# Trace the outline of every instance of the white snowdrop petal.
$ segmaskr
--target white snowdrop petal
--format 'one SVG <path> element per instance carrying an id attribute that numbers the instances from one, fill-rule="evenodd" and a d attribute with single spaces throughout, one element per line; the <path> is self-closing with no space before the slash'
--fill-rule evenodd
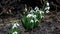
<path id="1" fill-rule="evenodd" d="M 35 21 L 31 20 L 30 23 L 33 23 Z"/>
<path id="2" fill-rule="evenodd" d="M 38 9 L 34 12 L 39 12 L 41 10 Z"/>
<path id="3" fill-rule="evenodd" d="M 36 22 L 39 20 L 35 19 L 35 23 Z"/>
<path id="4" fill-rule="evenodd" d="M 41 18 L 44 18 L 44 16 L 41 16 Z"/>
<path id="5" fill-rule="evenodd" d="M 14 23 L 12 27 L 13 30 L 15 27 L 17 28 L 19 25 L 18 23 Z"/>
<path id="6" fill-rule="evenodd" d="M 39 8 L 37 7 L 35 7 L 35 10 L 39 10 Z"/>
<path id="7" fill-rule="evenodd" d="M 51 7 L 46 7 L 45 10 L 49 10 L 50 8 Z"/>
<path id="8" fill-rule="evenodd" d="M 38 12 L 41 14 L 45 12 L 43 11 Z"/>
<path id="9" fill-rule="evenodd" d="M 42 12 L 43 11 L 40 11 L 40 15 Z"/>
<path id="10" fill-rule="evenodd" d="M 14 24 L 12 28 L 16 27 Z"/>
<path id="11" fill-rule="evenodd" d="M 50 8 L 51 7 L 47 7 L 48 11 Z"/>
<path id="12" fill-rule="evenodd" d="M 31 17 L 36 18 L 36 15 L 32 14 L 28 14 L 27 16 L 28 18 Z"/>
<path id="13" fill-rule="evenodd" d="M 36 18 L 36 15 L 32 15 L 33 18 Z"/>
<path id="14" fill-rule="evenodd" d="M 17 27 L 15 23 L 12 28 L 13 30 L 16 26 Z"/>
<path id="15" fill-rule="evenodd" d="M 33 10 L 29 11 L 32 13 L 35 11 Z"/>
<path id="16" fill-rule="evenodd" d="M 28 14 L 27 17 L 30 17 L 34 14 Z"/>
<path id="17" fill-rule="evenodd" d="M 46 8 L 43 10 L 47 10 L 47 6 Z"/>
<path id="18" fill-rule="evenodd" d="M 16 25 L 19 26 L 18 22 Z"/>
<path id="19" fill-rule="evenodd" d="M 48 9 L 46 12 L 47 13 L 49 13 Z"/>
<path id="20" fill-rule="evenodd" d="M 11 34 L 18 34 L 18 32 L 16 31 Z"/>

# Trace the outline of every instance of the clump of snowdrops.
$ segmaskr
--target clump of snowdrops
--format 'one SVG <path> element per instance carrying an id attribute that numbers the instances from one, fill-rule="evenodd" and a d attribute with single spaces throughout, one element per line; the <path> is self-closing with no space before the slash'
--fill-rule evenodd
<path id="1" fill-rule="evenodd" d="M 39 9 L 36 5 L 35 9 L 31 9 L 26 16 L 23 16 L 22 20 L 21 20 L 24 27 L 28 30 L 32 30 L 32 29 L 37 27 L 37 25 L 38 27 L 45 15 L 45 13 L 49 13 L 50 5 L 49 7 L 49 2 L 46 1 L 46 2 L 42 9 Z"/>
<path id="2" fill-rule="evenodd" d="M 19 27 L 19 24 L 18 23 L 14 23 L 13 22 L 12 27 L 9 32 L 9 34 L 21 34 L 21 32 L 18 27 Z"/>

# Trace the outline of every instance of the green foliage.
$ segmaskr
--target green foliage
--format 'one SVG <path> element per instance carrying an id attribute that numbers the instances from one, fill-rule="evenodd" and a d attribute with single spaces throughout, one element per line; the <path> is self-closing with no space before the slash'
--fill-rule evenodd
<path id="1" fill-rule="evenodd" d="M 22 17 L 22 23 L 24 27 L 28 30 L 30 30 L 36 27 L 37 27 L 39 22 L 37 21 L 36 23 L 35 20 L 33 17 L 29 17 L 29 18 L 24 17 L 23 19 Z M 32 20 L 35 22 L 30 22 Z"/>

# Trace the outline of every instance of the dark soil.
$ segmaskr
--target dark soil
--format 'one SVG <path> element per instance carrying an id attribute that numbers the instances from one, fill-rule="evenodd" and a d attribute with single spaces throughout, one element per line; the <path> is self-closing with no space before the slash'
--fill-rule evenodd
<path id="1" fill-rule="evenodd" d="M 45 17 L 40 25 L 41 26 L 39 26 L 36 28 L 30 31 L 28 31 L 25 29 L 24 28 L 22 25 L 22 23 L 20 21 L 19 24 L 20 24 L 19 29 L 22 31 L 21 34 L 60 34 L 60 12 L 56 12 L 56 13 L 52 11 L 53 12 L 49 12 L 49 13 L 45 15 Z M 11 22 L 9 21 L 13 21 L 20 20 L 16 17 L 12 18 L 9 18 L 1 20 L 3 19 L 0 19 L 1 24 L 0 22 L 0 34 L 8 34 L 8 32 L 11 27 Z M 3 20 L 4 20 L 4 21 L 3 22 Z"/>

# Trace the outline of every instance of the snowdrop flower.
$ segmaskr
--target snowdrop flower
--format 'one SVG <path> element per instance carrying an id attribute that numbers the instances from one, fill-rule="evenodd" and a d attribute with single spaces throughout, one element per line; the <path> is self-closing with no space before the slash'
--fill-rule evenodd
<path id="1" fill-rule="evenodd" d="M 35 7 L 36 12 L 40 11 L 38 7 Z"/>
<path id="2" fill-rule="evenodd" d="M 19 32 L 16 31 L 11 34 L 17 34 Z"/>
<path id="3" fill-rule="evenodd" d="M 39 14 L 40 13 L 41 14 L 45 12 L 40 10 Z"/>
<path id="4" fill-rule="evenodd" d="M 45 10 L 49 10 L 50 8 L 51 7 L 46 7 Z"/>
<path id="5" fill-rule="evenodd" d="M 35 20 L 31 20 L 30 23 L 33 23 L 34 21 Z"/>
<path id="6" fill-rule="evenodd" d="M 18 25 L 20 24 L 16 23 L 17 26 L 20 26 Z"/>
<path id="7" fill-rule="evenodd" d="M 25 7 L 24 10 L 27 11 L 27 5 L 25 3 Z"/>
<path id="8" fill-rule="evenodd" d="M 46 10 L 46 13 L 49 13 L 49 10 Z"/>
<path id="9" fill-rule="evenodd" d="M 39 12 L 41 10 L 36 10 L 36 12 Z"/>
<path id="10" fill-rule="evenodd" d="M 36 22 L 39 20 L 35 19 L 35 23 Z"/>
<path id="11" fill-rule="evenodd" d="M 44 18 L 44 16 L 41 16 L 41 18 Z"/>
<path id="12" fill-rule="evenodd" d="M 39 8 L 37 7 L 35 7 L 35 10 L 39 10 Z"/>
<path id="13" fill-rule="evenodd" d="M 14 23 L 12 28 L 13 30 L 16 26 L 16 28 L 20 25 L 18 23 Z"/>
<path id="14" fill-rule="evenodd" d="M 33 14 L 28 14 L 27 17 L 32 17 Z"/>
<path id="15" fill-rule="evenodd" d="M 32 14 L 29 14 L 28 13 L 27 18 L 30 17 L 36 18 L 36 15 Z"/>
<path id="16" fill-rule="evenodd" d="M 49 3 L 47 1 L 47 6 L 49 6 Z"/>
<path id="17" fill-rule="evenodd" d="M 38 16 L 34 15 L 31 17 L 35 18 Z"/>

